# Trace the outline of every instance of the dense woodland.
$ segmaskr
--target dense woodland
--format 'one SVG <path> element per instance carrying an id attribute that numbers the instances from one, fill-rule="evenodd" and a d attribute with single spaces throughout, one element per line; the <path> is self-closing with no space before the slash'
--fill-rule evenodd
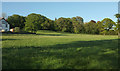
<path id="1" fill-rule="evenodd" d="M 23 31 L 35 33 L 38 30 L 49 30 L 56 31 L 67 32 L 79 34 L 79 33 L 86 34 L 96 34 L 111 35 L 115 35 L 119 34 L 118 25 L 119 27 L 119 20 L 116 22 L 113 21 L 109 18 L 104 18 L 103 20 L 99 21 L 95 22 L 97 21 L 92 20 L 86 23 L 84 23 L 84 19 L 83 18 L 78 16 L 70 18 L 63 18 L 63 17 L 56 19 L 55 17 L 55 20 L 52 20 L 44 16 L 39 14 L 32 13 L 27 16 L 26 17 L 14 14 L 15 15 L 9 16 L 7 20 L 10 25 L 10 28 L 18 28 L 19 26 L 20 30 L 16 32 L 23 32 Z M 114 16 L 119 19 L 120 17 L 119 13 Z"/>

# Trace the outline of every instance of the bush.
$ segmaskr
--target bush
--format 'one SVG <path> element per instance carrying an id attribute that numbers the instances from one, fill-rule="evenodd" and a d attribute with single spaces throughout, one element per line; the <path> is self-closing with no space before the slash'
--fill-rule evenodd
<path id="1" fill-rule="evenodd" d="M 20 32 L 20 27 L 15 27 L 15 32 Z"/>
<path id="2" fill-rule="evenodd" d="M 107 33 L 107 35 L 117 35 L 117 32 L 113 30 L 109 30 Z"/>
<path id="3" fill-rule="evenodd" d="M 108 30 L 103 30 L 105 31 L 100 32 L 100 34 L 105 35 L 117 35 L 119 33 L 116 31 L 112 30 L 106 31 Z"/>

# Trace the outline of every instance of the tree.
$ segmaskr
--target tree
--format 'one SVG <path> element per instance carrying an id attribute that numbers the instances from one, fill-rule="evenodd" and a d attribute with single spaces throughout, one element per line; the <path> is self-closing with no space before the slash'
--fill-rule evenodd
<path id="1" fill-rule="evenodd" d="M 25 17 L 19 15 L 13 14 L 15 15 L 9 16 L 7 20 L 10 25 L 11 28 L 20 27 L 20 29 L 24 28 L 25 24 L 24 25 L 25 19 Z"/>
<path id="2" fill-rule="evenodd" d="M 84 29 L 84 27 L 83 18 L 78 16 L 77 17 L 73 17 L 71 18 L 73 26 L 73 32 L 76 33 L 83 33 Z"/>
<path id="3" fill-rule="evenodd" d="M 115 22 L 108 18 L 106 18 L 101 21 L 101 22 L 103 25 L 105 30 L 110 31 L 108 30 L 112 29 L 113 25 L 115 25 Z"/>
<path id="4" fill-rule="evenodd" d="M 35 32 L 39 29 L 40 23 L 40 17 L 39 19 L 40 15 L 33 13 L 31 14 L 30 14 L 26 17 L 25 21 L 26 19 L 25 25 L 25 29 L 26 31 Z"/>
<path id="5" fill-rule="evenodd" d="M 55 31 L 55 21 L 51 20 L 49 20 L 50 25 L 49 26 L 49 30 L 51 30 Z"/>
<path id="6" fill-rule="evenodd" d="M 25 28 L 26 31 L 35 32 L 38 30 L 54 30 L 54 21 L 51 20 L 47 18 L 46 17 L 39 14 L 31 13 L 33 14 L 30 14 L 26 17 Z"/>
<path id="7" fill-rule="evenodd" d="M 64 18 L 62 17 L 60 18 L 55 21 L 56 25 L 57 26 L 55 26 L 57 31 L 68 32 L 72 32 L 72 27 L 73 29 L 72 25 L 73 27 L 72 22 L 70 18 Z"/>
<path id="8" fill-rule="evenodd" d="M 99 34 L 99 29 L 96 27 L 98 27 L 97 23 L 93 20 L 89 21 L 91 22 L 85 23 L 85 32 L 89 34 Z"/>
<path id="9" fill-rule="evenodd" d="M 46 18 L 41 24 L 41 29 L 44 30 L 54 30 L 54 21 L 51 20 Z"/>
<path id="10" fill-rule="evenodd" d="M 115 14 L 115 16 L 117 19 L 117 24 L 114 26 L 116 26 L 115 30 L 118 31 L 118 35 L 120 35 L 120 14 Z"/>
<path id="11" fill-rule="evenodd" d="M 120 18 L 120 14 L 115 14 L 115 17 L 119 19 Z"/>
<path id="12" fill-rule="evenodd" d="M 75 17 L 70 18 L 73 20 L 71 21 L 78 22 L 80 24 L 84 24 L 84 21 L 82 17 L 77 16 Z"/>
<path id="13" fill-rule="evenodd" d="M 11 27 L 11 28 L 20 27 L 20 29 L 24 29 L 29 32 L 34 32 L 34 33 L 38 30 L 49 30 L 60 31 L 65 32 L 76 33 L 80 33 L 95 34 L 102 34 L 100 33 L 105 34 L 111 33 L 109 34 L 116 33 L 113 31 L 116 30 L 117 31 L 119 31 L 118 27 L 119 28 L 120 28 L 120 14 L 117 14 L 115 15 L 118 19 L 117 23 L 119 23 L 119 24 L 115 24 L 115 22 L 108 18 L 106 18 L 101 21 L 95 22 L 97 21 L 91 20 L 91 21 L 84 24 L 84 22 L 83 18 L 78 16 L 70 18 L 64 18 L 62 17 L 57 19 L 56 17 L 54 22 L 53 20 L 52 20 L 44 16 L 39 14 L 32 13 L 30 14 L 26 17 L 25 17 L 18 15 L 14 14 L 14 15 L 8 17 L 8 20 L 7 20 Z M 115 29 L 113 30 L 110 30 L 113 29 L 113 26 L 113 25 L 117 27 L 114 28 Z"/>
<path id="14" fill-rule="evenodd" d="M 98 30 L 98 34 L 104 34 L 105 36 L 105 31 L 103 30 L 105 30 L 103 25 L 101 21 L 97 21 L 97 27 L 96 27 Z"/>

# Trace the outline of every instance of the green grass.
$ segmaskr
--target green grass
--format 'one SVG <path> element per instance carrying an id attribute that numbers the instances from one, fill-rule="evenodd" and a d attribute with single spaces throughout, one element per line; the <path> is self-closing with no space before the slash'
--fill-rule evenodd
<path id="1" fill-rule="evenodd" d="M 118 36 L 108 35 L 96 35 L 78 34 L 63 33 L 59 32 L 48 31 L 40 30 L 42 31 L 38 31 L 37 34 L 3 34 L 2 38 L 3 40 L 2 39 L 3 63 L 3 69 L 114 69 L 118 68 Z"/>

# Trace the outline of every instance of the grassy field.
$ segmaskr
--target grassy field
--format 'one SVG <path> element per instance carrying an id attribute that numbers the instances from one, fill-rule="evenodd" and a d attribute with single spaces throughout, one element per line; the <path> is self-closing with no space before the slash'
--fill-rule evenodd
<path id="1" fill-rule="evenodd" d="M 3 69 L 114 69 L 118 68 L 118 36 L 116 35 L 94 35 L 78 34 L 62 33 L 58 32 L 46 31 L 38 31 L 37 34 L 3 34 L 2 38 L 3 64 Z"/>

